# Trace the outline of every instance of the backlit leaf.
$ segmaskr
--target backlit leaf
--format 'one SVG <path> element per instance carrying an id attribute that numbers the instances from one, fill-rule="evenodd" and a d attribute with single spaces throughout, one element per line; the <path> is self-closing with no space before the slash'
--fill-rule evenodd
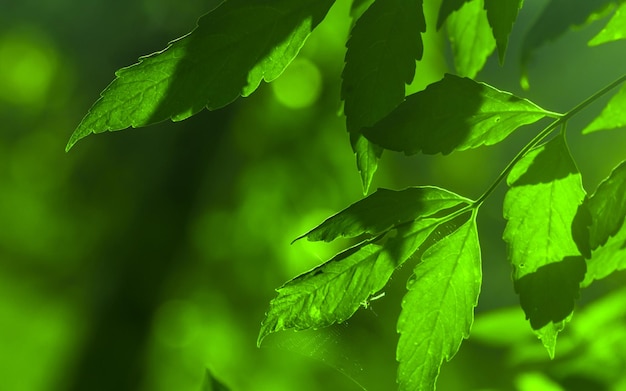
<path id="1" fill-rule="evenodd" d="M 583 129 L 583 134 L 591 133 L 597 131 L 626 127 L 626 83 L 620 89 L 609 101 L 599 116 L 594 119 L 588 126 Z"/>
<path id="2" fill-rule="evenodd" d="M 473 78 L 483 67 L 487 59 L 496 47 L 495 41 L 488 23 L 482 0 L 473 0 L 466 3 L 457 11 L 448 17 L 446 24 L 449 39 L 453 50 L 455 67 L 459 75 Z"/>
<path id="3" fill-rule="evenodd" d="M 614 169 L 610 176 L 601 183 L 588 201 L 588 206 L 592 219 L 589 229 L 590 243 L 592 250 L 591 257 L 588 261 L 588 269 L 584 284 L 589 285 L 592 281 L 606 277 L 615 271 L 626 269 L 626 196 L 626 161 L 622 163 Z"/>
<path id="4" fill-rule="evenodd" d="M 455 11 L 459 9 L 467 2 L 472 0 L 442 0 L 438 15 L 437 25 L 437 29 L 440 29 L 443 24 L 450 15 Z"/>
<path id="5" fill-rule="evenodd" d="M 579 295 L 579 284 L 585 276 L 585 263 L 579 248 L 579 238 L 584 238 L 587 227 L 575 219 L 585 197 L 580 175 L 569 153 L 563 137 L 559 136 L 546 144 L 533 150 L 517 163 L 507 178 L 509 188 L 504 201 L 504 217 L 508 220 L 503 237 L 508 246 L 509 259 L 513 267 L 514 288 L 520 297 L 520 303 L 532 327 L 541 339 L 550 356 L 554 356 L 557 333 L 562 330 L 573 311 L 575 301 Z"/>
<path id="6" fill-rule="evenodd" d="M 427 186 L 423 187 L 413 187 L 398 191 L 381 188 L 369 196 L 351 205 L 342 211 L 330 217 L 313 229 L 297 239 L 306 237 L 310 241 L 325 241 L 329 242 L 340 237 L 355 237 L 365 233 L 375 235 L 383 232 L 395 226 L 409 222 L 416 219 L 431 216 L 443 210 L 464 204 L 469 204 L 471 201 L 447 190 L 435 187 Z"/>
<path id="7" fill-rule="evenodd" d="M 485 0 L 485 9 L 487 13 L 489 24 L 491 25 L 498 49 L 500 63 L 503 64 L 508 42 L 508 38 L 514 23 L 517 18 L 518 13 L 522 6 L 524 0 Z"/>
<path id="8" fill-rule="evenodd" d="M 426 154 L 447 153 L 498 143 L 503 140 L 516 129 L 524 125 L 533 123 L 546 116 L 556 116 L 546 111 L 529 101 L 470 79 L 447 74 L 443 79 L 428 86 L 425 90 L 409 96 L 391 113 L 372 127 L 364 129 L 363 133 L 368 139 L 385 148 L 396 151 L 402 151 L 406 154 L 414 154 L 421 151 Z"/>
<path id="9" fill-rule="evenodd" d="M 313 28 L 319 24 L 334 1 L 330 0 L 260 0 L 251 2 L 246 0 L 227 0 L 211 12 L 201 17 L 195 30 L 172 43 L 164 50 L 142 58 L 139 63 L 116 71 L 117 78 L 104 90 L 100 99 L 96 102 L 71 136 L 66 149 L 70 149 L 77 141 L 90 134 L 144 126 L 162 121 L 169 118 L 175 121 L 186 119 L 204 108 L 215 109 L 229 104 L 239 96 L 248 96 L 256 89 L 262 80 L 271 81 L 278 77 L 296 55 Z"/>
<path id="10" fill-rule="evenodd" d="M 626 2 L 620 4 L 606 26 L 595 36 L 589 41 L 589 46 L 594 46 L 622 39 L 626 39 Z"/>
<path id="11" fill-rule="evenodd" d="M 397 348 L 397 359 L 399 363 L 398 377 L 399 391 L 427 390 L 434 390 L 440 367 L 444 360 L 450 360 L 457 352 L 463 339 L 468 337 L 473 320 L 474 308 L 477 304 L 481 281 L 481 259 L 479 243 L 474 215 L 454 232 L 445 237 L 427 250 L 422 257 L 422 262 L 417 265 L 408 284 L 408 291 L 402 302 L 402 310 L 398 322 L 398 330 L 400 337 Z"/>
<path id="12" fill-rule="evenodd" d="M 415 62 L 422 57 L 423 48 L 421 33 L 425 31 L 425 24 L 422 8 L 422 0 L 385 0 L 374 2 L 357 21 L 348 40 L 343 74 L 342 97 L 345 102 L 344 111 L 353 149 L 356 154 L 358 168 L 361 174 L 364 190 L 368 189 L 377 166 L 382 150 L 361 136 L 360 132 L 363 127 L 370 126 L 385 116 L 405 98 L 405 85 L 412 81 L 415 73 Z"/>
<path id="13" fill-rule="evenodd" d="M 278 296 L 270 302 L 270 308 L 262 325 L 258 341 L 259 346 L 264 337 L 274 332 L 289 329 L 299 330 L 324 327 L 347 320 L 373 295 L 384 287 L 395 269 L 420 249 L 422 251 L 448 234 L 450 224 L 441 218 L 424 218 L 402 226 L 392 232 L 359 244 L 339 254 L 327 262 L 291 280 L 277 290 Z"/>

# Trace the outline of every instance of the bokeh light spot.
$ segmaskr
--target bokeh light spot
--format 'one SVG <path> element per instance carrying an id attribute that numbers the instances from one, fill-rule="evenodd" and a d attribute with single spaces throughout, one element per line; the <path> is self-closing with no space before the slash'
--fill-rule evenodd
<path id="1" fill-rule="evenodd" d="M 279 78 L 271 83 L 275 97 L 280 103 L 287 107 L 294 109 L 298 109 L 308 107 L 315 103 L 320 96 L 322 85 L 322 77 L 321 73 L 315 64 L 306 58 L 297 58 L 292 63 Z"/>

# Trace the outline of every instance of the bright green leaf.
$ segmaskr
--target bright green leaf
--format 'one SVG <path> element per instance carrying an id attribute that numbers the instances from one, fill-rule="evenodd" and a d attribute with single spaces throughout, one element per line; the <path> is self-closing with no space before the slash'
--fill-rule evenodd
<path id="1" fill-rule="evenodd" d="M 496 39 L 498 50 L 501 65 L 504 61 L 506 50 L 508 43 L 508 38 L 519 11 L 523 4 L 523 0 L 485 0 L 485 9 L 487 12 L 488 19 L 493 31 L 493 35 Z"/>
<path id="2" fill-rule="evenodd" d="M 626 2 L 620 5 L 604 28 L 588 42 L 589 46 L 594 46 L 622 39 L 626 39 Z"/>
<path id="3" fill-rule="evenodd" d="M 437 30 L 439 30 L 443 24 L 451 14 L 459 9 L 467 2 L 472 0 L 443 0 L 440 7 L 438 14 L 437 26 Z"/>
<path id="4" fill-rule="evenodd" d="M 483 0 L 473 0 L 466 3 L 457 11 L 448 17 L 446 25 L 449 38 L 454 56 L 455 67 L 459 75 L 473 78 L 483 67 L 487 59 L 491 54 L 496 46 L 492 33 L 487 20 L 487 16 L 483 8 Z"/>
<path id="5" fill-rule="evenodd" d="M 365 233 L 375 235 L 379 234 L 395 226 L 409 222 L 419 218 L 429 217 L 439 212 L 464 204 L 469 204 L 471 201 L 456 194 L 440 188 L 427 186 L 423 187 L 413 187 L 398 191 L 381 188 L 369 196 L 351 205 L 342 211 L 330 217 L 313 229 L 297 239 L 306 237 L 310 241 L 325 241 L 329 242 L 340 237 L 355 237 Z"/>
<path id="6" fill-rule="evenodd" d="M 516 129 L 524 125 L 536 122 L 546 116 L 556 115 L 546 111 L 529 101 L 470 79 L 447 74 L 443 79 L 430 85 L 423 91 L 411 95 L 391 113 L 372 127 L 364 129 L 363 133 L 371 141 L 387 149 L 413 154 L 421 151 L 426 154 L 447 153 L 498 143 L 503 140 Z"/>
<path id="7" fill-rule="evenodd" d="M 423 250 L 449 233 L 450 225 L 442 218 L 424 218 L 398 228 L 392 232 L 359 244 L 339 254 L 327 262 L 293 279 L 277 290 L 278 296 L 270 302 L 270 308 L 262 325 L 258 341 L 259 346 L 264 337 L 274 332 L 293 328 L 299 330 L 324 327 L 345 321 L 373 295 L 384 287 L 395 269 L 420 249 Z"/>
<path id="8" fill-rule="evenodd" d="M 588 201 L 588 206 L 592 221 L 589 229 L 590 243 L 592 250 L 591 257 L 588 261 L 588 271 L 583 285 L 588 285 L 593 281 L 603 278 L 618 270 L 626 269 L 626 196 L 626 161 L 622 163 L 614 169 L 610 176 L 601 183 Z"/>
<path id="9" fill-rule="evenodd" d="M 457 352 L 463 339 L 468 338 L 473 318 L 473 311 L 477 303 L 481 282 L 481 255 L 475 219 L 475 215 L 458 229 L 441 240 L 431 247 L 423 254 L 421 263 L 416 266 L 408 285 L 409 290 L 402 302 L 402 311 L 398 321 L 398 330 L 400 337 L 397 348 L 397 358 L 399 362 L 398 379 L 399 391 L 434 390 L 440 367 L 444 360 L 450 360 Z"/>
<path id="10" fill-rule="evenodd" d="M 416 60 L 421 59 L 423 51 L 421 33 L 425 31 L 425 23 L 422 8 L 422 0 L 386 0 L 374 2 L 357 21 L 351 32 L 351 36 L 348 41 L 343 74 L 342 92 L 347 128 L 351 135 L 350 139 L 357 158 L 357 166 L 360 171 L 365 192 L 367 192 L 378 163 L 382 150 L 361 136 L 360 132 L 362 128 L 372 125 L 386 115 L 405 98 L 405 85 L 413 81 Z"/>
<path id="11" fill-rule="evenodd" d="M 605 130 L 626 127 L 626 83 L 620 89 L 609 101 L 599 116 L 594 119 L 588 126 L 583 129 L 583 134 L 586 134 L 601 130 Z"/>
<path id="12" fill-rule="evenodd" d="M 513 276 L 515 288 L 520 297 L 521 305 L 531 326 L 540 337 L 550 356 L 554 356 L 557 332 L 561 331 L 573 312 L 575 300 L 579 297 L 579 284 L 585 276 L 585 262 L 579 249 L 584 238 L 587 226 L 577 220 L 585 195 L 580 175 L 569 153 L 563 137 L 559 136 L 546 144 L 533 150 L 517 163 L 508 176 L 507 181 L 510 187 L 504 201 L 504 217 L 508 220 L 503 237 L 509 248 L 509 258 L 514 269 Z"/>
<path id="13" fill-rule="evenodd" d="M 188 118 L 205 107 L 212 109 L 220 108 L 230 103 L 238 97 L 250 95 L 258 86 L 262 79 L 270 81 L 278 77 L 296 55 L 315 26 L 319 24 L 334 1 L 330 0 L 260 0 L 252 2 L 245 0 L 228 0 L 211 12 L 200 18 L 197 28 L 189 34 L 172 42 L 168 48 L 160 52 L 141 58 L 139 63 L 116 71 L 117 78 L 104 90 L 100 99 L 96 102 L 71 136 L 66 149 L 70 149 L 77 141 L 90 134 L 144 126 L 168 119 L 178 121 Z"/>

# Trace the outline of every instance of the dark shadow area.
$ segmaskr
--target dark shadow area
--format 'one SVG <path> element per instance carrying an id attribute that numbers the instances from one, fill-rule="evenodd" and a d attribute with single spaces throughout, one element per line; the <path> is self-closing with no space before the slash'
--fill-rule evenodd
<path id="1" fill-rule="evenodd" d="M 570 175 L 579 173 L 568 151 L 563 137 L 558 136 L 541 146 L 542 150 L 538 153 L 536 153 L 532 162 L 524 174 L 523 174 L 510 186 L 516 186 L 535 185 L 543 183 L 550 183 L 556 180 L 565 178 Z"/>
<path id="2" fill-rule="evenodd" d="M 548 264 L 539 268 L 534 272 L 526 275 L 514 282 L 515 291 L 519 294 L 521 305 L 533 329 L 537 330 L 551 322 L 556 323 L 562 321 L 568 317 L 574 309 L 575 302 L 579 297 L 579 284 L 584 278 L 586 270 L 586 264 L 583 257 L 567 257 L 561 261 Z"/>

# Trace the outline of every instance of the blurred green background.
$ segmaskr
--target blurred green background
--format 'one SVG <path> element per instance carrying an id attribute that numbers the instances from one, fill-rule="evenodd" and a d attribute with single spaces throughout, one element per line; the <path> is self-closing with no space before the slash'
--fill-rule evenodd
<path id="1" fill-rule="evenodd" d="M 198 17 L 218 4 L 214 1 L 23 1 L 2 1 L 0 15 L 0 390 L 22 391 L 91 390 L 200 390 L 206 368 L 233 390 L 389 390 L 395 388 L 395 321 L 410 266 L 399 271 L 386 289 L 386 295 L 342 325 L 321 331 L 276 334 L 259 350 L 255 345 L 259 326 L 276 287 L 334 255 L 343 244 L 290 243 L 292 239 L 363 195 L 340 111 L 339 86 L 349 22 L 349 1 L 339 0 L 289 69 L 272 85 L 263 84 L 255 94 L 215 113 L 204 111 L 186 121 L 88 137 L 66 155 L 64 147 L 69 135 L 119 68 L 135 63 L 139 56 L 163 49 L 167 42 L 192 30 Z M 526 323 L 514 295 L 502 240 L 502 187 L 484 207 L 479 218 L 485 275 L 474 338 L 464 344 L 457 358 L 442 368 L 439 390 L 626 389 L 626 334 L 624 276 L 617 274 L 582 293 L 581 312 L 557 346 L 557 360 L 551 363 Z M 519 48 L 523 36 L 546 1 L 527 0 L 514 30 L 504 68 L 492 57 L 477 79 L 523 96 L 548 109 L 564 112 L 626 71 L 625 42 L 588 48 L 585 43 L 603 26 L 601 21 L 576 30 L 540 48 L 530 66 L 530 91 L 520 90 Z M 516 152 L 544 123 L 523 129 L 501 145 L 447 156 L 409 158 L 386 152 L 373 187 L 401 188 L 411 185 L 439 185 L 469 197 L 478 197 Z M 603 100 L 569 123 L 569 139 L 589 192 L 625 157 L 626 137 L 623 129 L 581 137 L 578 130 L 602 109 Z M 451 70 L 444 37 L 431 31 L 425 36 L 426 54 L 410 91 L 418 90 Z"/>

